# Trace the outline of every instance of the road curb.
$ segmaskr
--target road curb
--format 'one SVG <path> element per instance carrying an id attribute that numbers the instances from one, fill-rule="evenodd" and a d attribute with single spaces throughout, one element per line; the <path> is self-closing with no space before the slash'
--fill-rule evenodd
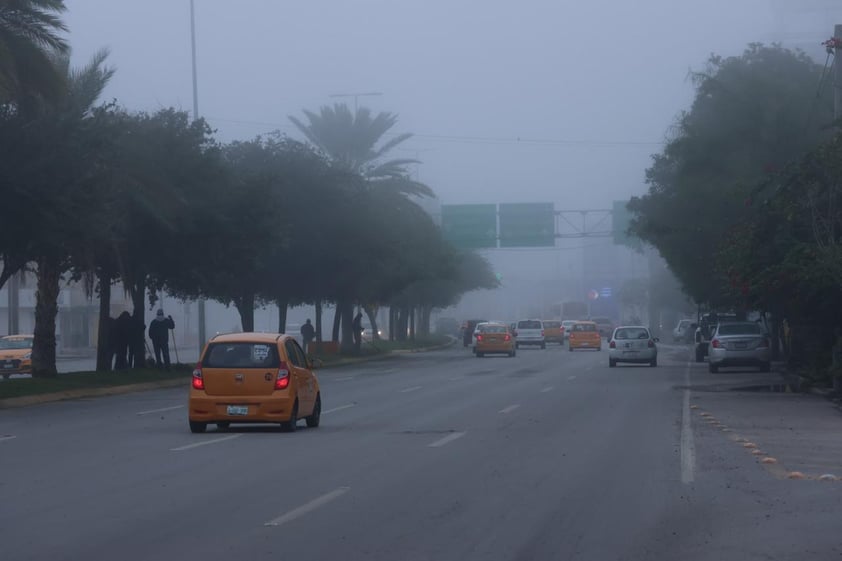
<path id="1" fill-rule="evenodd" d="M 95 397 L 101 397 L 154 390 L 159 389 L 173 388 L 182 386 L 187 387 L 190 378 L 186 377 L 181 379 L 110 386 L 95 388 L 72 390 L 11 398 L 0 399 L 0 410 L 9 409 L 62 401 Z M 393 355 L 398 355 L 439 350 L 451 347 L 455 344 L 456 339 L 451 337 L 451 341 L 445 344 L 415 349 L 397 350 L 367 357 L 354 357 L 345 359 L 340 362 L 325 365 L 318 370 L 352 365 L 386 359 Z"/>
<path id="2" fill-rule="evenodd" d="M 0 409 L 9 409 L 54 402 L 94 397 L 101 397 L 146 391 L 158 389 L 173 388 L 182 386 L 186 388 L 190 379 L 186 377 L 181 379 L 110 386 L 105 387 L 71 390 L 10 398 L 0 399 Z"/>

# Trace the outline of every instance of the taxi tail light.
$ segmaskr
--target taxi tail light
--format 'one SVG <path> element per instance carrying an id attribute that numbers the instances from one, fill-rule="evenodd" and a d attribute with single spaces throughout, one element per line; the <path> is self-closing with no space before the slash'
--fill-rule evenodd
<path id="1" fill-rule="evenodd" d="M 483 336 L 480 334 L 476 335 L 476 337 L 477 341 L 481 341 L 483 340 Z"/>
<path id="2" fill-rule="evenodd" d="M 274 390 L 282 390 L 287 389 L 290 383 L 290 374 L 288 366 L 285 362 L 281 362 L 277 375 L 274 386 Z"/>
<path id="3" fill-rule="evenodd" d="M 613 348 L 612 349 L 616 348 L 616 342 L 612 340 L 609 344 L 609 348 Z"/>
<path id="4" fill-rule="evenodd" d="M 720 348 L 721 346 L 721 344 L 719 340 L 717 339 L 713 339 L 711 342 L 711 346 L 714 348 Z"/>
<path id="5" fill-rule="evenodd" d="M 511 336 L 508 334 L 507 333 L 504 337 L 504 341 L 509 341 L 511 340 Z"/>
<path id="6" fill-rule="evenodd" d="M 199 362 L 194 370 L 192 374 L 192 388 L 198 390 L 204 390 L 205 388 L 202 371 L 201 362 Z"/>
<path id="7" fill-rule="evenodd" d="M 648 347 L 650 348 L 654 348 L 655 347 L 655 343 L 653 339 L 649 339 L 648 343 Z"/>

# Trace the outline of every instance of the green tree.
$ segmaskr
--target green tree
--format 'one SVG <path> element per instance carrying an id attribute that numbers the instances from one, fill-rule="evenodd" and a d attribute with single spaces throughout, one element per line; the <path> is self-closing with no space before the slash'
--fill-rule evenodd
<path id="1" fill-rule="evenodd" d="M 68 30 L 59 16 L 66 10 L 63 0 L 1 0 L 0 5 L 0 103 L 16 103 L 30 110 L 36 98 L 56 102 L 61 98 L 65 87 L 63 82 L 66 77 L 54 63 L 54 56 L 67 54 L 70 48 L 62 35 Z"/>
<path id="2" fill-rule="evenodd" d="M 646 176 L 649 189 L 645 196 L 633 198 L 629 206 L 636 215 L 631 228 L 632 233 L 656 246 L 687 292 L 697 302 L 718 306 L 732 306 L 737 303 L 722 284 L 722 277 L 715 269 L 717 251 L 726 243 L 735 228 L 745 220 L 754 187 L 768 174 L 804 154 L 827 136 L 826 126 L 832 119 L 830 97 L 826 88 L 816 97 L 816 84 L 821 82 L 822 68 L 802 53 L 790 51 L 778 46 L 752 44 L 740 57 L 711 57 L 706 70 L 692 76 L 697 93 L 692 107 L 680 116 L 662 153 L 655 156 Z"/>

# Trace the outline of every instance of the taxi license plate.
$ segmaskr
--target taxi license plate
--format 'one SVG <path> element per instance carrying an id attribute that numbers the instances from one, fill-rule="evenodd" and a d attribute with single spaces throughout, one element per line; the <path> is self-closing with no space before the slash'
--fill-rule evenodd
<path id="1" fill-rule="evenodd" d="M 227 408 L 227 414 L 234 416 L 243 416 L 248 415 L 248 406 L 230 405 Z"/>

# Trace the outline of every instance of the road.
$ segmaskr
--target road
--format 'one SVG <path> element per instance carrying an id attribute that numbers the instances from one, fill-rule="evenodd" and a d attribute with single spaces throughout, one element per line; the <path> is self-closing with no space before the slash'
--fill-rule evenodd
<path id="1" fill-rule="evenodd" d="M 322 427 L 288 434 L 273 428 L 246 428 L 195 435 L 188 433 L 183 390 L 165 390 L 0 411 L 0 555 L 4 561 L 60 559 L 183 560 L 501 560 L 670 560 L 841 559 L 842 482 L 794 481 L 776 475 L 696 411 L 694 387 L 708 376 L 703 365 L 688 364 L 685 349 L 662 350 L 659 367 L 608 367 L 606 352 L 571 352 L 552 346 L 546 350 L 522 350 L 516 358 L 474 358 L 460 347 L 321 372 L 324 407 Z"/>

